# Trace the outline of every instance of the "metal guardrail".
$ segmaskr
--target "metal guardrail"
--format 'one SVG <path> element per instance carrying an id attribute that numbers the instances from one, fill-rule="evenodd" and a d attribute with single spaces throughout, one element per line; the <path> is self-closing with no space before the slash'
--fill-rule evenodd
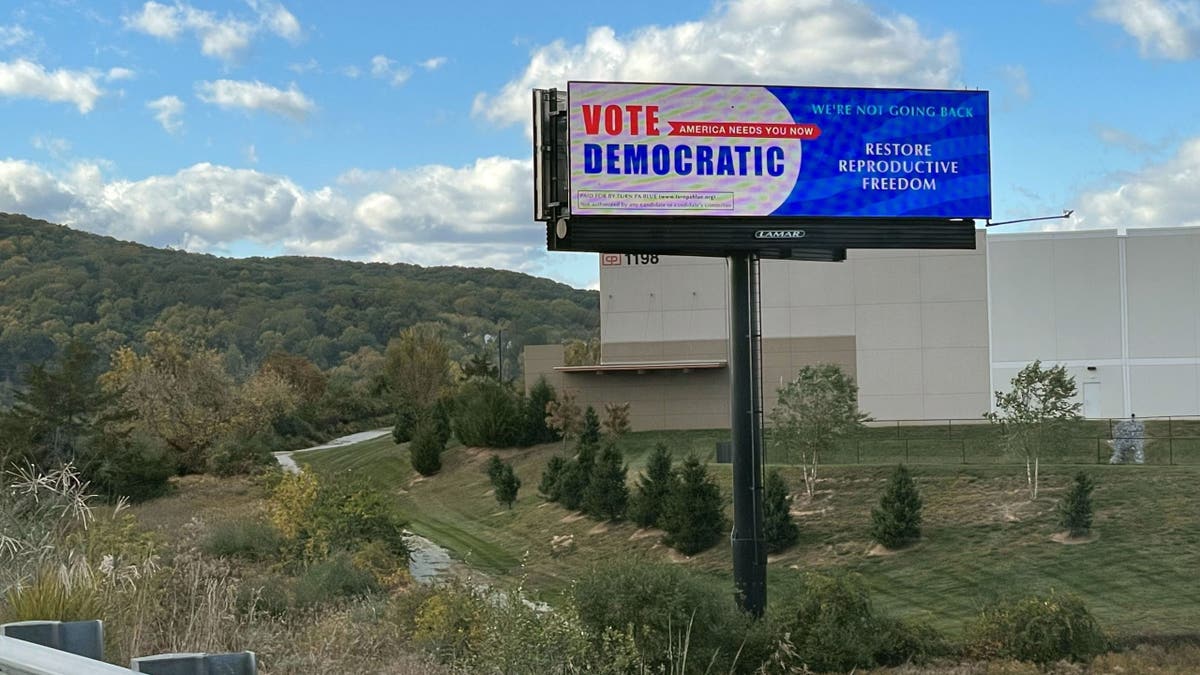
<path id="1" fill-rule="evenodd" d="M 136 672 L 129 669 L 51 648 L 23 640 L 0 635 L 0 675 L 126 675 Z"/>

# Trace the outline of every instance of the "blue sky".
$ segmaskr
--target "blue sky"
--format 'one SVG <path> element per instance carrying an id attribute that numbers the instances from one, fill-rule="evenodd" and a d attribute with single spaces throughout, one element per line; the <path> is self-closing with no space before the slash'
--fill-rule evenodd
<path id="1" fill-rule="evenodd" d="M 0 208 L 123 239 L 225 255 L 318 255 L 344 259 L 501 267 L 546 276 L 580 287 L 594 286 L 599 275 L 595 255 L 545 252 L 544 229 L 532 220 L 528 90 L 584 79 L 988 89 L 991 93 L 993 212 L 996 220 L 1052 215 L 1073 208 L 1077 216 L 1038 227 L 1096 228 L 1200 225 L 1200 0 L 1017 0 L 1006 2 L 787 0 L 548 2 L 349 2 L 251 0 L 164 2 L 57 0 L 14 0 L 0 6 Z"/>

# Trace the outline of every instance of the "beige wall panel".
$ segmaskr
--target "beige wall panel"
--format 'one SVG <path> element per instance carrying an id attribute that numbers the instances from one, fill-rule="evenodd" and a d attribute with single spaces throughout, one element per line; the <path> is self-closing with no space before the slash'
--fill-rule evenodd
<path id="1" fill-rule="evenodd" d="M 728 328 L 728 323 L 724 309 L 699 309 L 695 310 L 667 311 L 662 312 L 662 339 L 668 341 L 724 340 L 727 336 Z"/>
<path id="2" fill-rule="evenodd" d="M 855 301 L 857 305 L 891 303 L 905 303 L 918 302 L 920 298 L 919 258 L 911 252 L 906 257 L 885 257 L 854 260 L 854 279 Z"/>
<path id="3" fill-rule="evenodd" d="M 790 325 L 791 335 L 797 337 L 809 337 L 851 335 L 855 335 L 855 311 L 853 305 L 795 307 L 790 310 Z"/>
<path id="4" fill-rule="evenodd" d="M 1134 406 L 1133 413 L 1145 416 L 1195 415 L 1200 414 L 1200 394 L 1198 394 L 1198 367 L 1193 365 L 1156 365 L 1152 366 L 1130 366 L 1130 389 Z"/>
<path id="5" fill-rule="evenodd" d="M 811 307 L 827 305 L 854 305 L 854 262 L 839 263 L 795 261 L 784 263 L 789 272 L 788 285 L 792 307 Z"/>
<path id="6" fill-rule="evenodd" d="M 699 265 L 689 266 L 674 264 L 651 267 L 661 276 L 662 306 L 667 310 L 692 309 L 714 309 L 724 313 L 727 277 L 724 265 Z"/>
<path id="7" fill-rule="evenodd" d="M 860 394 L 859 401 L 860 409 L 868 414 L 873 418 L 879 420 L 919 420 L 924 419 L 924 404 L 923 397 L 914 395 L 872 395 L 864 396 Z"/>
<path id="8" fill-rule="evenodd" d="M 920 348 L 922 344 L 922 319 L 921 304 L 902 304 L 859 305 L 855 311 L 856 341 L 859 349 L 867 350 L 882 349 L 903 349 Z"/>
<path id="9" fill-rule="evenodd" d="M 790 312 L 786 305 L 777 307 L 763 307 L 760 313 L 760 320 L 763 338 L 787 338 L 791 336 Z"/>
<path id="10" fill-rule="evenodd" d="M 983 413 L 990 411 L 990 396 L 981 392 L 973 394 L 961 394 L 945 395 L 927 394 L 924 398 L 924 414 L 927 419 L 958 420 L 982 420 Z"/>
<path id="11" fill-rule="evenodd" d="M 990 323 L 992 339 L 992 360 L 1000 362 L 1014 361 L 1051 360 L 1057 358 L 1057 333 L 1054 294 L 1050 292 L 1054 287 L 1054 252 L 1049 239 L 1019 239 L 991 238 L 988 244 L 988 262 L 991 279 Z"/>
<path id="12" fill-rule="evenodd" d="M 1056 358 L 1062 360 L 1097 358 L 1121 358 L 1122 334 L 1120 304 L 1120 270 L 1117 239 L 1113 237 L 1078 238 L 1059 238 L 1054 240 L 1054 285 L 1057 337 Z"/>
<path id="13" fill-rule="evenodd" d="M 1197 309 L 1200 305 L 1197 284 L 1197 238 L 1193 235 L 1130 237 L 1126 238 L 1126 257 L 1128 308 L 1129 353 L 1132 358 L 1159 357 L 1199 357 L 1197 346 Z"/>
<path id="14" fill-rule="evenodd" d="M 759 286 L 761 294 L 761 305 L 764 309 L 769 308 L 787 308 L 792 302 L 789 283 L 789 268 L 794 264 L 792 261 L 762 260 L 759 267 L 760 273 Z"/>
<path id="15" fill-rule="evenodd" d="M 987 348 L 941 348 L 924 350 L 923 367 L 924 393 L 936 395 L 957 394 L 987 394 L 986 384 L 990 365 Z"/>
<path id="16" fill-rule="evenodd" d="M 863 350 L 859 349 L 857 361 L 857 378 L 860 388 L 860 399 L 864 396 L 873 396 L 914 395 L 918 397 L 923 393 L 923 370 L 921 349 L 891 350 Z"/>
<path id="17" fill-rule="evenodd" d="M 973 301 L 969 302 L 947 302 L 925 303 L 920 306 L 922 343 L 925 348 L 956 347 L 980 347 L 986 350 L 988 342 L 987 307 L 985 301 Z M 983 379 L 982 384 L 986 386 L 987 379 Z"/>
<path id="18" fill-rule="evenodd" d="M 931 255 L 923 253 L 920 259 L 920 273 L 921 297 L 926 302 L 969 301 L 986 301 L 987 293 L 987 280 L 986 259 L 981 249 L 972 255 Z"/>

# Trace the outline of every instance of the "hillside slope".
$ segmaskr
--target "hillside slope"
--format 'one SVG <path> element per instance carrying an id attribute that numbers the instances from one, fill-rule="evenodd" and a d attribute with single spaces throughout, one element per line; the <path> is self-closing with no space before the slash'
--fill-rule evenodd
<path id="1" fill-rule="evenodd" d="M 233 259 L 156 248 L 99 236 L 19 215 L 0 213 L 0 381 L 16 378 L 24 366 L 53 357 L 59 345 L 74 337 L 88 341 L 104 354 L 127 342 L 137 344 L 146 331 L 158 325 L 191 336 L 227 353 L 231 362 L 251 367 L 277 348 L 305 356 L 326 369 L 364 346 L 380 349 L 404 328 L 426 320 L 443 323 L 456 360 L 483 348 L 483 335 L 504 330 L 506 374 L 524 345 L 591 337 L 598 329 L 599 294 L 519 273 L 490 269 L 348 262 L 329 259 L 292 257 Z"/>

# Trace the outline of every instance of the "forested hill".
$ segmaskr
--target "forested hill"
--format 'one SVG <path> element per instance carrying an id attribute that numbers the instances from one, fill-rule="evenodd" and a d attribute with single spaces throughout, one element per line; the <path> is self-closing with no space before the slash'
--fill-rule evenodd
<path id="1" fill-rule="evenodd" d="M 278 350 L 305 356 L 324 369 L 365 347 L 381 350 L 406 327 L 422 322 L 440 322 L 456 360 L 484 349 L 484 335 L 503 330 L 507 375 L 523 345 L 591 338 L 599 328 L 599 294 L 528 275 L 491 269 L 362 263 L 303 257 L 233 259 L 155 248 L 99 236 L 18 215 L 0 213 L 0 382 L 17 377 L 26 365 L 49 359 L 71 338 L 81 338 L 103 355 L 124 344 L 138 345 L 148 329 L 164 328 L 198 340 L 225 353 L 232 370 L 252 368 L 268 354 Z M 487 346 L 495 363 L 495 343 Z"/>

